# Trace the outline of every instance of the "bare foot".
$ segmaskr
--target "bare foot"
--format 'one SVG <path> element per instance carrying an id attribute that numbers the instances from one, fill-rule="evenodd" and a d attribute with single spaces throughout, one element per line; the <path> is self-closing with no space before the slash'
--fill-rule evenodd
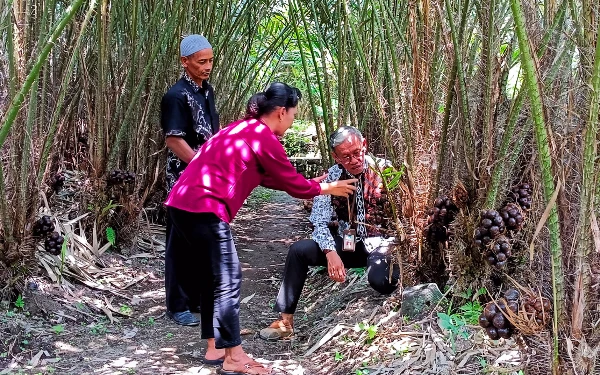
<path id="1" fill-rule="evenodd" d="M 222 366 L 223 371 L 227 372 L 228 371 L 254 375 L 267 375 L 271 373 L 271 369 L 266 367 L 250 358 L 242 349 L 241 345 L 226 349 L 226 354 L 224 362 Z"/>
<path id="2" fill-rule="evenodd" d="M 266 367 L 259 363 L 246 356 L 247 361 L 236 361 L 230 357 L 226 359 L 222 366 L 224 371 L 233 371 L 246 374 L 255 375 L 267 375 L 271 374 L 271 369 Z"/>
<path id="3" fill-rule="evenodd" d="M 205 359 L 209 360 L 213 360 L 224 359 L 225 355 L 225 349 L 208 348 L 205 355 Z"/>
<path id="4" fill-rule="evenodd" d="M 216 343 L 214 338 L 211 338 L 207 339 L 207 350 L 205 355 L 205 359 L 208 360 L 219 360 L 224 359 L 226 354 L 226 350 L 224 349 L 216 349 L 215 343 L 216 345 Z"/>

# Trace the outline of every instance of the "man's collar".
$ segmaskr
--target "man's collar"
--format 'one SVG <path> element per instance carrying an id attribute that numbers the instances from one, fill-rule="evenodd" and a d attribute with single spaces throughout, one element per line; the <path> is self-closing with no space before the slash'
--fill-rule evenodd
<path id="1" fill-rule="evenodd" d="M 190 84 L 194 92 L 198 92 L 200 90 L 200 86 L 188 75 L 187 71 L 184 70 L 182 77 L 184 79 Z M 207 89 L 208 85 L 208 81 L 204 80 L 202 82 L 202 87 L 203 89 Z"/>

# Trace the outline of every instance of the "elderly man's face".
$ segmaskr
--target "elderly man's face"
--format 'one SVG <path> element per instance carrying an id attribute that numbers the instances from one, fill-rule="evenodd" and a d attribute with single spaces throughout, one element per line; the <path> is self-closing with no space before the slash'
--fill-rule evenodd
<path id="1" fill-rule="evenodd" d="M 334 148 L 333 155 L 334 159 L 339 163 L 349 172 L 354 175 L 362 173 L 364 169 L 364 159 L 366 151 L 366 140 L 361 140 L 356 136 L 352 135 L 343 142 L 343 143 Z"/>
<path id="2" fill-rule="evenodd" d="M 192 80 L 201 86 L 202 81 L 208 79 L 212 70 L 214 57 L 213 50 L 209 48 L 198 51 L 190 56 L 185 57 L 181 57 L 181 61 L 184 68 Z"/>

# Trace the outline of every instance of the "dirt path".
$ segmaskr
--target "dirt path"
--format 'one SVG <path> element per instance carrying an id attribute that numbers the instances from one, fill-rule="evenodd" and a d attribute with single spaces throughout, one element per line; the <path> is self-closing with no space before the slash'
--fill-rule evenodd
<path id="1" fill-rule="evenodd" d="M 216 374 L 215 368 L 203 366 L 199 359 L 204 355 L 205 343 L 200 341 L 200 327 L 183 327 L 176 325 L 164 317 L 164 285 L 162 281 L 164 265 L 162 258 L 142 260 L 114 257 L 114 261 L 137 268 L 141 272 L 146 272 L 150 275 L 130 289 L 131 301 L 116 297 L 111 304 L 131 309 L 131 318 L 123 318 L 115 314 L 114 324 L 89 312 L 86 316 L 84 306 L 61 306 L 63 290 L 40 277 L 36 283 L 36 289 L 25 295 L 25 311 L 9 311 L 0 318 L 4 351 L 0 356 L 0 373 L 71 374 Z M 245 332 L 243 346 L 249 353 L 262 360 L 296 368 L 298 363 L 288 361 L 295 357 L 290 343 L 266 343 L 255 334 L 278 316 L 271 310 L 278 288 L 288 246 L 296 240 L 307 237 L 306 215 L 298 201 L 283 193 L 261 189 L 248 200 L 232 226 L 239 256 L 243 266 L 242 301 L 240 314 L 241 326 Z M 103 299 L 103 294 L 78 286 L 76 293 L 91 299 Z"/>
<path id="2" fill-rule="evenodd" d="M 519 375 L 525 358 L 513 340 L 493 342 L 485 338 L 482 328 L 473 327 L 457 328 L 455 333 L 440 329 L 436 312 L 430 312 L 413 321 L 399 314 L 400 293 L 387 297 L 380 296 L 365 284 L 364 270 L 349 270 L 346 283 L 334 283 L 318 269 L 311 269 L 295 318 L 296 334 L 292 340 L 271 343 L 261 340 L 256 333 L 277 317 L 272 308 L 278 289 L 288 247 L 296 240 L 309 237 L 310 229 L 300 202 L 283 193 L 257 188 L 240 212 L 232 227 L 243 271 L 240 319 L 244 349 L 258 360 L 276 369 L 275 374 L 300 375 L 363 375 L 462 374 L 497 373 Z M 127 273 L 132 283 L 116 291 L 107 292 L 74 283 L 69 288 L 50 282 L 43 269 L 29 280 L 19 307 L 6 303 L 0 306 L 0 374 L 91 374 L 108 375 L 131 374 L 216 374 L 216 368 L 202 365 L 200 360 L 205 353 L 205 343 L 200 339 L 200 327 L 180 327 L 164 317 L 164 253 L 139 251 L 120 254 L 107 251 L 102 257 L 105 269 L 114 269 L 101 281 L 107 285 L 114 279 Z M 536 363 L 545 364 L 549 347 L 537 348 Z"/>

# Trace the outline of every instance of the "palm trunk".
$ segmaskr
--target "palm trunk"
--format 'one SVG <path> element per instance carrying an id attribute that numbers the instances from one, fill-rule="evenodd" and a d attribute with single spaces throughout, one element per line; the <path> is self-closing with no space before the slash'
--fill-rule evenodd
<path id="1" fill-rule="evenodd" d="M 588 261 L 588 257 L 592 250 L 593 244 L 591 239 L 592 235 L 591 220 L 594 208 L 594 191 L 599 182 L 598 173 L 595 169 L 595 161 L 598 156 L 597 147 L 598 120 L 600 96 L 600 33 L 597 35 L 595 57 L 589 85 L 591 91 L 589 109 L 589 115 L 584 133 L 584 142 L 582 176 L 580 199 L 581 205 L 579 219 L 579 237 L 575 255 L 576 262 L 571 331 L 575 339 L 581 340 L 583 335 L 583 326 L 587 301 L 587 294 L 590 288 L 590 269 Z"/>

